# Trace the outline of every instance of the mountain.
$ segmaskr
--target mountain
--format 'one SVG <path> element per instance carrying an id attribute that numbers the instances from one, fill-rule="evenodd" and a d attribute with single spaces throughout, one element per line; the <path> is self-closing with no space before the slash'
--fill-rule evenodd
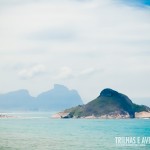
<path id="1" fill-rule="evenodd" d="M 31 96 L 30 95 L 28 91 L 23 89 L 24 90 L 20 90 L 11 92 L 4 94 L 0 94 L 0 110 L 11 110 L 9 111 L 16 110 L 26 110 L 30 109 L 30 110 L 34 109 L 34 106 L 35 98 Z"/>
<path id="2" fill-rule="evenodd" d="M 81 99 L 81 98 L 76 90 L 70 90 L 66 87 L 62 85 L 55 84 L 53 89 L 46 92 L 42 93 L 36 98 L 37 100 L 37 104 L 38 108 L 43 109 L 57 110 L 61 110 L 66 109 L 66 108 L 75 106 L 83 104 L 82 100 Z"/>
<path id="3" fill-rule="evenodd" d="M 66 109 L 66 108 L 75 106 L 83 104 L 81 98 L 76 90 L 70 90 L 66 87 L 62 85 L 55 84 L 53 89 L 50 90 L 42 93 L 36 97 L 32 97 L 27 90 L 20 90 L 11 92 L 4 94 L 0 94 L 0 111 L 60 111 Z"/>
<path id="4" fill-rule="evenodd" d="M 149 112 L 150 110 L 149 106 L 148 108 L 147 106 L 134 104 L 127 96 L 116 91 L 111 89 L 103 89 L 100 94 L 97 98 L 90 102 L 85 105 L 80 105 L 76 107 L 71 108 L 59 113 L 54 115 L 53 117 L 67 118 L 108 118 L 135 118 L 135 113 L 143 112 Z"/>

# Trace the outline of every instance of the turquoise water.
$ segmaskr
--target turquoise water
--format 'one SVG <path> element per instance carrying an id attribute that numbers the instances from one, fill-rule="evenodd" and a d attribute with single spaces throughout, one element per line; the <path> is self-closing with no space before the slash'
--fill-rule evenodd
<path id="1" fill-rule="evenodd" d="M 115 137 L 150 137 L 150 119 L 137 119 L 115 120 L 81 119 L 51 119 L 49 113 L 35 113 L 31 114 L 18 114 L 22 117 L 13 119 L 0 119 L 0 150 L 121 150 L 119 149 L 126 150 L 150 150 L 150 144 L 146 144 L 145 146 L 125 146 L 119 147 L 121 146 L 116 145 Z"/>

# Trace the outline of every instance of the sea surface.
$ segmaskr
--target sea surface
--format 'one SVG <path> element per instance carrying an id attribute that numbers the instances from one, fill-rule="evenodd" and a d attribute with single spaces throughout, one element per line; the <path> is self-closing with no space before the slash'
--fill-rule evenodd
<path id="1" fill-rule="evenodd" d="M 98 119 L 51 119 L 51 113 L 15 113 L 10 115 L 18 116 L 15 118 L 6 118 L 0 119 L 0 150 L 121 150 L 150 150 L 150 141 L 145 144 L 142 143 L 142 140 L 144 137 L 148 139 L 148 136 L 150 139 L 150 119 L 120 119 L 116 120 Z M 120 137 L 122 140 L 126 137 L 131 140 L 121 144 L 116 143 L 116 138 Z M 135 140 L 140 137 L 140 143 L 134 143 L 133 138 Z"/>

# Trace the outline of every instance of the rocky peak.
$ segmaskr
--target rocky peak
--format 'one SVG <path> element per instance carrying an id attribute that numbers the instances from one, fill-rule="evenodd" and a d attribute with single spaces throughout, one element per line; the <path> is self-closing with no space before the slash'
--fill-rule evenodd
<path id="1" fill-rule="evenodd" d="M 109 88 L 105 88 L 107 89 L 102 90 L 100 94 L 100 98 L 102 96 L 106 97 L 110 97 L 115 96 L 119 94 L 118 92 Z"/>
<path id="2" fill-rule="evenodd" d="M 54 89 L 57 90 L 68 90 L 68 88 L 63 85 L 58 84 L 54 84 Z"/>

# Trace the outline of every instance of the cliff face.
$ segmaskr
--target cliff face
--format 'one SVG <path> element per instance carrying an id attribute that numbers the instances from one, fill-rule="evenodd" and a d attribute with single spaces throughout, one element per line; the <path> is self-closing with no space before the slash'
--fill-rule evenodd
<path id="1" fill-rule="evenodd" d="M 66 113 L 68 113 L 68 118 L 73 118 L 71 117 L 78 118 L 135 118 L 135 112 L 139 112 L 144 111 L 149 112 L 150 110 L 150 108 L 146 106 L 142 106 L 134 104 L 127 96 L 116 91 L 111 89 L 103 89 L 100 94 L 97 98 L 90 102 L 85 105 L 80 105 L 76 107 L 69 109 L 68 109 L 64 111 L 65 117 L 66 119 L 67 117 Z M 63 119 L 63 115 L 59 117 Z M 63 114 L 62 112 L 61 114 Z"/>

